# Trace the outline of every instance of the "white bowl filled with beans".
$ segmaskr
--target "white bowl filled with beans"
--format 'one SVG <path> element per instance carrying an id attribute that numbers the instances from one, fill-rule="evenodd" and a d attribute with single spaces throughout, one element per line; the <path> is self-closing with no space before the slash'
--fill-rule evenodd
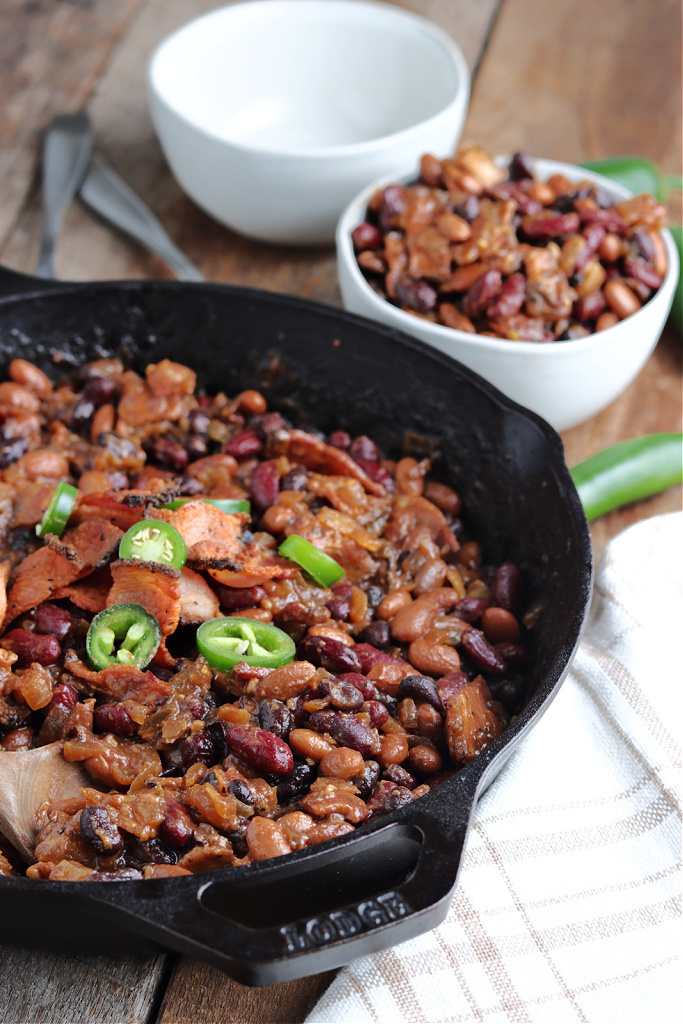
<path id="1" fill-rule="evenodd" d="M 587 421 L 611 403 L 640 372 L 657 343 L 671 307 L 679 270 L 676 247 L 666 226 L 666 209 L 650 195 L 635 196 L 607 179 L 578 166 L 516 154 L 511 158 L 492 158 L 479 146 L 466 144 L 450 159 L 422 156 L 418 181 L 415 175 L 371 184 L 347 207 L 338 224 L 336 239 L 340 288 L 345 308 L 409 333 L 468 366 L 519 403 L 542 416 L 559 431 Z"/>

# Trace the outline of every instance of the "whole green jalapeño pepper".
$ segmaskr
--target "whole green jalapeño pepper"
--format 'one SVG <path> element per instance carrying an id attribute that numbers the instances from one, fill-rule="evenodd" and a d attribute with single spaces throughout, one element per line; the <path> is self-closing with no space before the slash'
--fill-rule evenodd
<path id="1" fill-rule="evenodd" d="M 152 659 L 158 648 L 161 640 L 161 631 L 158 621 L 140 605 L 132 603 L 123 603 L 110 606 L 95 616 L 86 635 L 86 649 L 91 666 L 98 671 L 113 665 L 131 665 L 144 669 Z"/>
<path id="2" fill-rule="evenodd" d="M 227 671 L 239 662 L 245 662 L 249 665 L 276 668 L 294 661 L 295 643 L 289 635 L 271 624 L 244 617 L 230 616 L 207 620 L 198 628 L 196 636 L 196 648 L 206 659 L 211 667 L 220 671 Z"/>
<path id="3" fill-rule="evenodd" d="M 651 496 L 683 482 L 683 433 L 659 433 L 625 441 L 603 450 L 575 466 L 570 472 L 586 514 L 589 521 L 626 504 Z"/>

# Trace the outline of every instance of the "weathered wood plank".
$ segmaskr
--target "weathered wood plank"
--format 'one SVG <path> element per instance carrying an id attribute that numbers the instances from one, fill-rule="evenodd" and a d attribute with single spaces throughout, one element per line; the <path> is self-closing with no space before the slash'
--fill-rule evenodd
<path id="1" fill-rule="evenodd" d="M 94 84 L 103 73 L 112 49 L 117 45 L 122 32 L 144 0 L 119 0 L 114 4 L 104 0 L 3 0 L 0 12 L 0 94 L 3 98 L 0 120 L 0 240 L 4 241 L 14 226 L 27 198 L 37 182 L 40 134 L 54 114 L 66 110 L 74 110 L 87 103 Z"/>
<path id="2" fill-rule="evenodd" d="M 151 1007 L 158 999 L 158 990 L 164 983 L 164 956 L 138 958 L 70 957 L 3 948 L 0 952 L 0 1019 L 3 1024 L 73 1024 L 77 1021 L 98 1024 L 146 1024 Z"/>
<path id="3" fill-rule="evenodd" d="M 182 959 L 178 964 L 157 1017 L 157 1024 L 249 1024 L 295 1024 L 302 1021 L 332 981 L 337 972 L 331 971 L 300 980 L 262 988 L 247 988 L 228 978 L 215 968 L 191 959 Z"/>

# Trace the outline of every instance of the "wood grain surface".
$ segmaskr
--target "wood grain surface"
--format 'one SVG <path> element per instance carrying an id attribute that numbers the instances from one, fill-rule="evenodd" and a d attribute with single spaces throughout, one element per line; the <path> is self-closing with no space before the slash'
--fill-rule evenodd
<path id="1" fill-rule="evenodd" d="M 211 0 L 1 0 L 0 17 L 0 264 L 31 273 L 37 262 L 41 219 L 40 152 L 42 132 L 55 114 L 87 107 L 94 123 L 97 145 L 157 214 L 173 238 L 210 280 L 255 286 L 341 305 L 332 248 L 298 249 L 260 245 L 240 237 L 212 221 L 183 194 L 169 172 L 154 135 L 145 100 L 144 72 L 151 51 L 166 34 L 195 16 L 220 5 Z M 453 36 L 463 50 L 474 79 L 465 136 L 501 153 L 524 149 L 536 155 L 573 162 L 620 153 L 636 153 L 654 160 L 667 174 L 681 173 L 681 17 L 679 0 L 559 0 L 401 0 L 397 5 L 427 16 Z M 119 1024 L 241 1024 L 302 1021 L 331 979 L 332 973 L 261 989 L 245 988 L 203 962 L 173 956 L 148 958 L 76 958 L 3 949 L 0 961 L 0 1024 Z M 617 440 L 656 430 L 681 430 L 681 340 L 668 327 L 644 370 L 625 393 L 598 417 L 562 435 L 569 466 Z M 169 276 L 164 267 L 74 202 L 66 218 L 58 252 L 58 274 L 62 279 L 85 280 Z M 591 527 L 597 556 L 611 536 L 644 517 L 681 508 L 681 492 L 675 490 L 604 517 Z M 680 201 L 671 212 L 680 220 Z"/>

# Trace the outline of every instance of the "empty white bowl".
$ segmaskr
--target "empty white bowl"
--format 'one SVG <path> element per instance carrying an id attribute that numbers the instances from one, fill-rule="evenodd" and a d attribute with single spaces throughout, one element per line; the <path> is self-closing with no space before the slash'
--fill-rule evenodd
<path id="1" fill-rule="evenodd" d="M 178 183 L 199 206 L 226 226 L 253 238 L 276 243 L 313 244 L 332 242 L 339 214 L 361 187 L 378 177 L 415 169 L 424 150 L 445 156 L 454 149 L 462 129 L 469 96 L 469 75 L 463 55 L 449 36 L 427 20 L 390 5 L 344 0 L 254 0 L 218 9 L 186 25 L 162 42 L 153 54 L 147 71 L 151 115 L 165 156 Z"/>
<path id="2" fill-rule="evenodd" d="M 659 291 L 634 314 L 609 329 L 570 341 L 543 343 L 504 340 L 458 331 L 405 312 L 380 296 L 369 286 L 357 264 L 351 237 L 352 229 L 365 220 L 368 201 L 376 191 L 394 181 L 408 185 L 417 178 L 415 174 L 374 182 L 351 202 L 340 218 L 336 236 L 339 282 L 344 306 L 349 310 L 389 325 L 418 338 L 471 368 L 517 402 L 540 415 L 560 432 L 591 418 L 612 402 L 631 382 L 641 370 L 657 343 L 671 307 L 679 270 L 677 250 L 669 231 L 662 231 L 668 257 L 668 269 Z M 592 180 L 617 202 L 632 195 L 627 190 L 603 177 L 574 165 L 539 159 L 534 161 L 536 177 L 543 180 L 558 172 L 572 181 Z"/>

